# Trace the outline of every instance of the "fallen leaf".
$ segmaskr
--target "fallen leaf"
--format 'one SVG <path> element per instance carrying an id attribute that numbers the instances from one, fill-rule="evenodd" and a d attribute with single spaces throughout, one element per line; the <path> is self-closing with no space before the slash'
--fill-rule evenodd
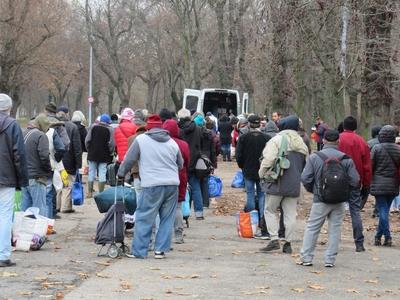
<path id="1" fill-rule="evenodd" d="M 217 278 L 217 275 L 215 274 L 213 274 L 209 277 L 213 278 Z"/>
<path id="2" fill-rule="evenodd" d="M 59 246 L 55 246 L 54 249 L 56 250 L 58 250 L 63 249 Z"/>
<path id="3" fill-rule="evenodd" d="M 216 240 L 216 237 L 214 236 L 212 236 L 208 239 L 212 240 Z"/>
<path id="4" fill-rule="evenodd" d="M 292 256 L 290 257 L 296 258 L 300 257 L 300 254 L 298 253 L 294 253 L 290 255 Z"/>
<path id="5" fill-rule="evenodd" d="M 121 279 L 120 285 L 123 290 L 129 290 L 133 287 L 132 286 L 128 281 L 122 280 Z"/>
<path id="6" fill-rule="evenodd" d="M 154 298 L 140 298 L 140 300 L 154 300 Z"/>
<path id="7" fill-rule="evenodd" d="M 372 260 L 375 261 L 379 261 L 379 258 L 377 257 L 373 257 Z"/>
<path id="8" fill-rule="evenodd" d="M 84 261 L 72 260 L 70 260 L 70 262 L 80 264 L 84 263 Z"/>
<path id="9" fill-rule="evenodd" d="M 308 288 L 315 290 L 324 290 L 325 288 L 319 285 L 315 284 L 310 284 L 309 283 Z"/>
<path id="10" fill-rule="evenodd" d="M 168 289 L 164 291 L 166 292 L 164 293 L 168 294 L 172 294 L 174 292 L 170 289 Z"/>
<path id="11" fill-rule="evenodd" d="M 42 277 L 38 276 L 40 277 L 34 277 L 34 280 L 37 281 L 44 281 L 48 279 L 49 278 L 44 276 Z"/>
<path id="12" fill-rule="evenodd" d="M 67 289 L 73 289 L 77 286 L 73 285 L 64 285 L 64 288 Z"/>
<path id="13" fill-rule="evenodd" d="M 64 294 L 60 291 L 57 291 L 55 295 L 55 300 L 60 300 L 64 298 Z"/>
<path id="14" fill-rule="evenodd" d="M 33 293 L 34 292 L 28 291 L 19 291 L 18 294 L 22 296 L 31 296 Z"/>
<path id="15" fill-rule="evenodd" d="M 110 266 L 111 264 L 109 262 L 95 261 L 95 265 L 96 264 L 104 266 Z"/>
<path id="16" fill-rule="evenodd" d="M 310 273 L 316 274 L 319 275 L 320 275 L 324 272 L 317 270 L 311 270 Z"/>
<path id="17" fill-rule="evenodd" d="M 151 267 L 148 269 L 153 270 L 160 271 L 161 269 L 157 267 Z"/>
<path id="18" fill-rule="evenodd" d="M 374 280 L 370 279 L 368 280 L 364 280 L 364 282 L 372 284 L 377 284 L 378 282 L 378 280 Z"/>
<path id="19" fill-rule="evenodd" d="M 88 279 L 89 278 L 89 274 L 81 272 L 77 273 L 78 277 L 79 275 L 81 279 Z"/>
<path id="20" fill-rule="evenodd" d="M 242 291 L 240 292 L 244 295 L 253 295 L 262 294 L 266 294 L 268 293 L 264 290 L 259 290 L 261 291 Z"/>
<path id="21" fill-rule="evenodd" d="M 195 279 L 200 277 L 201 276 L 197 274 L 193 274 L 189 277 L 192 279 Z"/>
<path id="22" fill-rule="evenodd" d="M 359 291 L 355 289 L 347 289 L 346 291 L 347 293 L 351 293 L 360 294 L 360 291 Z"/>
<path id="23" fill-rule="evenodd" d="M 164 275 L 162 276 L 161 277 L 161 278 L 166 279 L 172 279 L 172 276 L 168 275 Z"/>
<path id="24" fill-rule="evenodd" d="M 302 288 L 292 288 L 291 290 L 298 293 L 304 293 L 305 290 Z"/>
<path id="25" fill-rule="evenodd" d="M 2 272 L 2 276 L 0 277 L 15 277 L 20 276 L 16 273 L 12 272 Z"/>
<path id="26" fill-rule="evenodd" d="M 111 278 L 111 276 L 107 274 L 101 273 L 96 273 L 96 276 L 100 278 Z"/>

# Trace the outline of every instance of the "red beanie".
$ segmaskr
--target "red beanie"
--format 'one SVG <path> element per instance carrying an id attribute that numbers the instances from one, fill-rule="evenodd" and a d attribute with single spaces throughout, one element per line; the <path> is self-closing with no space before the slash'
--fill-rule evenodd
<path id="1" fill-rule="evenodd" d="M 162 121 L 159 115 L 155 114 L 149 116 L 146 122 L 147 124 L 146 126 L 146 130 L 149 130 L 155 128 L 162 128 Z"/>

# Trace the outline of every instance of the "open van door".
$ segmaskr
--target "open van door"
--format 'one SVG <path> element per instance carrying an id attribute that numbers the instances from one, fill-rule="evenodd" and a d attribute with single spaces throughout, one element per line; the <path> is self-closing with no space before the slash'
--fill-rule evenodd
<path id="1" fill-rule="evenodd" d="M 248 93 L 244 93 L 243 95 L 242 108 L 242 114 L 247 114 L 248 112 L 249 101 L 249 97 Z"/>
<path id="2" fill-rule="evenodd" d="M 185 108 L 192 112 L 194 111 L 198 111 L 198 108 L 200 104 L 201 91 L 200 90 L 190 89 L 184 89 L 183 104 L 183 108 Z"/>

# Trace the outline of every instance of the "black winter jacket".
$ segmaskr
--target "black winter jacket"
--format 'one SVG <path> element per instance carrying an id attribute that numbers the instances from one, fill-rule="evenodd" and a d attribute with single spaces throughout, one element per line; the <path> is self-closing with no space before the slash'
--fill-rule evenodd
<path id="1" fill-rule="evenodd" d="M 230 121 L 228 117 L 226 116 L 225 116 L 219 121 L 219 125 L 220 141 L 221 145 L 231 144 L 232 137 L 231 134 L 233 130 L 233 126 L 232 126 Z"/>
<path id="2" fill-rule="evenodd" d="M 85 140 L 85 144 L 88 151 L 88 160 L 91 161 L 101 163 L 111 163 L 112 161 L 115 148 L 114 136 L 113 129 L 109 126 L 103 123 L 99 123 L 92 126 L 89 130 Z"/>
<path id="3" fill-rule="evenodd" d="M 79 131 L 77 126 L 73 123 L 69 121 L 65 121 L 65 126 L 68 136 L 70 140 L 70 145 L 68 151 L 65 153 L 62 161 L 66 171 L 71 175 L 75 175 L 77 171 L 82 167 L 82 154 L 81 139 Z"/>
<path id="4" fill-rule="evenodd" d="M 81 122 L 73 122 L 78 128 L 80 136 L 81 144 L 82 153 L 83 152 L 87 152 L 86 146 L 85 145 L 85 141 L 87 133 L 87 131 L 86 127 L 81 124 Z"/>
<path id="5" fill-rule="evenodd" d="M 189 145 L 190 151 L 190 164 L 188 169 L 189 173 L 194 172 L 197 160 L 201 154 L 201 129 L 194 122 L 189 119 L 191 118 L 187 118 L 179 121 L 180 134 L 181 138 L 186 141 Z"/>
<path id="6" fill-rule="evenodd" d="M 400 181 L 399 177 L 400 157 L 400 146 L 394 143 L 381 143 L 374 146 L 371 152 L 372 163 L 373 171 L 373 175 L 371 187 L 371 194 L 375 196 L 397 196 L 399 193 L 399 187 Z"/>
<path id="7" fill-rule="evenodd" d="M 0 112 L 0 187 L 4 188 L 9 187 L 13 188 L 18 186 L 18 188 L 28 186 L 28 180 L 27 165 L 22 131 L 16 120 L 4 113 Z"/>
<path id="8" fill-rule="evenodd" d="M 266 143 L 270 140 L 270 136 L 267 135 L 258 130 L 252 130 L 252 128 L 249 132 L 239 137 L 236 150 L 236 158 L 239 168 L 243 169 L 243 174 L 245 178 L 252 180 L 260 180 L 258 173 L 260 167 L 260 159 L 262 155 L 263 150 L 265 147 Z"/>
<path id="9" fill-rule="evenodd" d="M 207 156 L 213 164 L 214 167 L 217 167 L 216 147 L 212 131 L 208 129 L 204 128 L 201 128 L 202 135 L 201 142 L 201 153 Z"/>

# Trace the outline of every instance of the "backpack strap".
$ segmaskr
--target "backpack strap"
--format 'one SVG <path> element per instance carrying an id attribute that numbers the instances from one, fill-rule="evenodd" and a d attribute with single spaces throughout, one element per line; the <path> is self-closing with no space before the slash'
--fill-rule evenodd
<path id="1" fill-rule="evenodd" d="M 281 134 L 282 137 L 281 142 L 278 153 L 278 157 L 282 157 L 286 154 L 288 146 L 288 140 L 286 134 Z"/>
<path id="2" fill-rule="evenodd" d="M 319 157 L 325 162 L 326 162 L 330 159 L 332 159 L 325 154 L 320 151 L 314 153 Z M 340 159 L 338 160 L 342 161 L 346 159 L 347 159 L 351 158 L 346 155 L 344 155 L 340 158 L 336 158 L 335 156 L 335 159 Z"/>

